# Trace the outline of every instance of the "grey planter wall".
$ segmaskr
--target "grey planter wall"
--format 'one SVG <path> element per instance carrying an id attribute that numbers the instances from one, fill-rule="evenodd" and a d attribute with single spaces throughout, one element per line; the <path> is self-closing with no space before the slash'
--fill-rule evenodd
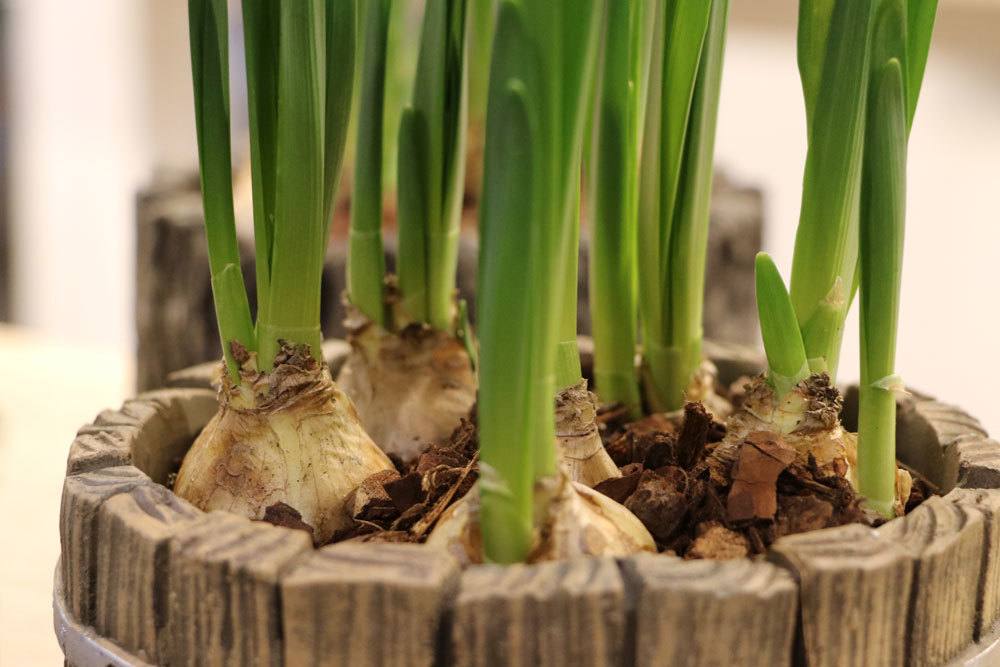
<path id="1" fill-rule="evenodd" d="M 924 396 L 905 397 L 898 414 L 899 453 L 948 493 L 877 529 L 852 525 L 780 538 L 765 560 L 687 561 L 662 555 L 511 566 L 474 566 L 462 572 L 448 556 L 417 545 L 337 544 L 313 550 L 307 534 L 218 512 L 203 513 L 163 487 L 168 471 L 217 408 L 204 368 L 178 374 L 185 386 L 144 393 L 82 427 L 69 452 L 60 523 L 62 550 L 55 590 L 57 632 L 70 665 L 325 665 L 358 667 L 388 665 L 614 665 L 706 667 L 733 664 L 756 667 L 875 665 L 890 667 L 998 664 L 996 625 L 1000 609 L 1000 448 L 967 413 Z M 715 345 L 709 352 L 726 380 L 749 370 L 744 353 Z M 326 347 L 332 367 L 341 363 L 348 346 L 332 341 Z"/>

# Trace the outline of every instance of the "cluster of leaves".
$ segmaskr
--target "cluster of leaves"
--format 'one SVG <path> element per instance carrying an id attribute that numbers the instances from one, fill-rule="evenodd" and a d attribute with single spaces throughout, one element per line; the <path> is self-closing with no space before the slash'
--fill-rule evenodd
<path id="1" fill-rule="evenodd" d="M 411 105 L 402 110 L 398 136 L 397 172 L 399 241 L 398 275 L 404 310 L 409 318 L 448 332 L 454 329 L 455 317 L 453 299 L 464 181 L 467 103 L 466 48 L 467 17 L 466 0 L 427 0 Z M 383 127 L 389 23 L 391 0 L 375 0 L 366 9 L 360 102 L 364 111 L 358 116 L 356 178 L 353 190 L 349 273 L 349 292 L 352 303 L 379 326 L 387 324 L 383 288 L 385 267 L 381 233 L 382 215 Z"/>
<path id="2" fill-rule="evenodd" d="M 799 24 L 799 65 L 805 100 L 809 138 L 801 210 L 789 293 L 769 257 L 761 256 L 757 262 L 758 307 L 772 381 L 780 394 L 815 371 L 836 375 L 844 321 L 857 290 L 861 291 L 861 380 L 859 487 L 872 506 L 886 514 L 891 511 L 895 482 L 895 432 L 894 367 L 905 214 L 906 145 L 924 73 L 936 9 L 936 0 L 801 0 Z"/>
<path id="3" fill-rule="evenodd" d="M 331 216 L 331 205 L 341 165 L 353 89 L 355 38 L 355 3 L 351 0 L 316 0 L 276 3 L 265 0 L 243 0 L 243 12 L 248 85 L 258 305 L 255 322 L 252 318 L 239 261 L 234 219 L 229 124 L 228 17 L 226 0 L 189 0 L 189 21 L 200 166 L 214 299 L 227 365 L 234 382 L 240 378 L 230 349 L 233 341 L 256 353 L 259 369 L 269 370 L 279 348 L 279 340 L 308 345 L 315 356 L 320 350 L 320 281 Z"/>

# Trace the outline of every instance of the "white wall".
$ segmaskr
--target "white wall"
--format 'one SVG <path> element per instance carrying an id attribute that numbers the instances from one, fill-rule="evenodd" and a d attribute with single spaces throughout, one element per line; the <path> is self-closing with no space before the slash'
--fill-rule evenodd
<path id="1" fill-rule="evenodd" d="M 907 232 L 897 369 L 909 385 L 967 407 L 995 432 L 1000 432 L 1000 413 L 992 378 L 1000 369 L 1000 358 L 995 355 L 1000 327 L 1000 306 L 995 285 L 1000 281 L 1000 116 L 1000 2 L 941 0 L 926 76 L 910 141 Z M 739 179 L 761 185 L 766 192 L 767 226 L 765 249 L 772 253 L 787 279 L 790 271 L 806 146 L 802 96 L 795 58 L 796 3 L 789 0 L 733 0 L 717 141 L 717 160 Z M 842 358 L 842 380 L 858 379 L 858 324 L 856 307 L 848 321 Z"/>
<path id="2" fill-rule="evenodd" d="M 121 349 L 131 356 L 133 345 L 133 287 L 134 205 L 137 190 L 149 182 L 155 168 L 191 168 L 196 155 L 187 40 L 186 3 L 182 0 L 12 0 L 7 3 L 12 107 L 12 192 L 14 320 L 48 334 Z"/>
<path id="3" fill-rule="evenodd" d="M 47 332 L 75 336 L 84 341 L 123 346 L 129 343 L 131 275 L 128 259 L 132 243 L 131 220 L 134 190 L 147 176 L 146 124 L 140 89 L 142 71 L 141 4 L 130 0 L 90 0 L 81 3 L 62 0 L 17 0 L 9 5 L 9 35 L 11 39 L 13 284 L 15 320 Z"/>
<path id="4" fill-rule="evenodd" d="M 135 190 L 150 179 L 154 166 L 181 167 L 195 164 L 195 148 L 187 50 L 186 3 L 181 0 L 10 0 L 13 88 L 13 212 L 17 319 L 42 329 L 132 351 L 133 202 Z M 996 194 L 1000 172 L 1000 4 L 994 0 L 942 0 L 921 102 L 911 139 L 909 209 L 899 370 L 911 384 L 967 406 L 1000 432 L 1000 412 L 994 407 L 987 373 L 1000 371 L 990 355 L 1000 319 L 994 284 L 1000 277 L 1000 203 Z M 765 187 L 769 228 L 765 245 L 788 275 L 797 218 L 805 144 L 801 95 L 795 61 L 796 2 L 792 0 L 734 0 L 717 140 L 719 162 L 740 179 Z M 857 377 L 857 319 L 848 322 L 843 365 L 845 380 Z"/>

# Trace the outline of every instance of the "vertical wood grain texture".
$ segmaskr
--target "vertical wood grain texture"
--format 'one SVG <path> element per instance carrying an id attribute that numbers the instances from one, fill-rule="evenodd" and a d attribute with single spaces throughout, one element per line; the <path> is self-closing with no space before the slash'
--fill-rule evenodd
<path id="1" fill-rule="evenodd" d="M 440 656 L 440 639 L 447 609 L 458 583 L 458 566 L 448 556 L 419 545 L 342 543 L 323 548 L 300 560 L 282 580 L 282 601 L 286 637 L 284 662 L 288 665 L 319 665 L 365 667 L 431 666 Z"/>
<path id="2" fill-rule="evenodd" d="M 462 573 L 461 588 L 454 607 L 451 636 L 452 648 L 451 660 L 454 665 L 483 667 L 547 665 L 553 667 L 617 665 L 621 663 L 625 653 L 626 617 L 624 584 L 615 561 L 608 559 L 582 559 L 564 562 L 503 566 L 484 565 L 471 567 Z"/>
<path id="3" fill-rule="evenodd" d="M 706 667 L 731 664 L 743 667 L 776 667 L 791 665 L 797 603 L 797 589 L 791 575 L 770 563 L 745 560 L 719 561 L 685 561 L 674 557 L 649 554 L 623 560 L 623 571 L 634 600 L 635 662 L 637 667 L 668 665 L 679 667 Z"/>

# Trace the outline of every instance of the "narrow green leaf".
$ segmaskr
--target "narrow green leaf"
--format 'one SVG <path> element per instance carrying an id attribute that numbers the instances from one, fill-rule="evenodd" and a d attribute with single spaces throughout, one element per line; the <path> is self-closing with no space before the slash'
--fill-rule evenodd
<path id="1" fill-rule="evenodd" d="M 239 264 L 228 264 L 218 273 L 211 276 L 211 283 L 216 315 L 223 344 L 224 357 L 232 379 L 239 382 L 238 367 L 233 357 L 231 343 L 235 341 L 245 345 L 244 341 L 254 341 L 254 329 L 249 313 L 249 305 L 243 276 Z"/>
<path id="2" fill-rule="evenodd" d="M 412 105 L 420 126 L 418 136 L 421 142 L 422 213 L 401 210 L 411 199 L 399 199 L 399 215 L 410 220 L 422 216 L 424 240 L 423 277 L 411 276 L 400 284 L 405 302 L 412 303 L 415 297 L 407 294 L 407 287 L 422 295 L 425 303 L 418 308 L 420 321 L 426 321 L 439 330 L 453 331 L 456 324 L 454 308 L 455 276 L 457 268 L 459 231 L 464 191 L 464 169 L 468 84 L 466 78 L 466 0 L 428 0 L 425 8 Z"/>
<path id="3" fill-rule="evenodd" d="M 240 263 L 234 219 L 230 149 L 228 65 L 228 14 L 225 0 L 189 0 L 189 22 L 196 123 L 201 182 L 210 266 L 213 284 L 225 285 L 225 289 L 213 291 L 221 336 L 228 369 L 234 380 L 238 381 L 238 371 L 230 353 L 230 343 L 235 340 L 250 350 L 255 348 L 252 332 L 253 328 L 243 279 L 239 269 Z"/>
<path id="4" fill-rule="evenodd" d="M 713 0 L 710 19 L 693 96 L 683 159 L 683 170 L 676 202 L 677 206 L 667 259 L 670 318 L 668 325 L 671 344 L 680 350 L 684 364 L 682 378 L 685 388 L 701 362 L 702 325 L 706 259 L 712 187 L 714 176 L 714 150 L 729 4 L 728 0 Z"/>
<path id="5" fill-rule="evenodd" d="M 594 343 L 594 372 L 596 388 L 603 401 L 624 403 L 634 418 L 641 416 L 641 401 L 635 363 L 637 332 L 637 228 L 639 152 L 651 34 L 655 15 L 651 15 L 645 2 L 618 2 L 609 5 L 605 30 L 599 93 L 595 106 L 594 137 L 589 160 L 590 260 L 589 271 L 591 326 Z"/>
<path id="6" fill-rule="evenodd" d="M 324 218 L 326 225 L 324 238 L 328 238 L 333 216 L 333 205 L 338 186 L 349 125 L 355 75 L 356 36 L 357 31 L 356 0 L 322 0 L 325 4 L 323 52 L 326 56 L 323 65 L 325 85 L 325 98 L 323 103 L 324 159 Z"/>
<path id="7" fill-rule="evenodd" d="M 811 128 L 818 92 L 820 88 L 830 26 L 835 0 L 800 0 L 799 7 L 797 40 L 798 54 L 798 63 L 805 101 L 807 120 L 807 128 Z"/>
<path id="8" fill-rule="evenodd" d="M 660 222 L 660 284 L 668 284 L 671 239 L 673 235 L 673 222 L 680 193 L 682 175 L 685 171 L 684 160 L 694 97 L 704 46 L 715 1 L 689 2 L 682 0 L 665 0 L 666 6 L 662 93 L 661 121 L 662 127 L 659 148 L 661 152 L 661 181 L 660 185 L 661 213 L 669 212 L 670 220 Z"/>
<path id="9" fill-rule="evenodd" d="M 473 124 L 481 125 L 485 121 L 486 105 L 489 77 L 490 60 L 497 8 L 496 0 L 470 0 L 468 10 L 470 16 L 469 33 L 469 114 Z"/>
<path id="10" fill-rule="evenodd" d="M 906 68 L 905 77 L 907 112 L 907 128 L 911 128 L 922 85 L 936 14 L 938 0 L 907 0 L 907 44 L 905 64 Z"/>
<path id="11" fill-rule="evenodd" d="M 756 297 L 760 326 L 769 368 L 768 375 L 779 397 L 785 395 L 799 382 L 809 377 L 810 371 L 803 342 L 791 300 L 778 270 L 770 256 L 762 252 L 756 256 L 755 267 Z"/>
<path id="12" fill-rule="evenodd" d="M 873 73 L 865 158 L 860 241 L 861 286 L 860 293 L 861 337 L 861 383 L 860 392 L 858 472 L 859 490 L 871 506 L 891 517 L 895 491 L 895 399 L 891 389 L 895 363 L 905 220 L 905 182 L 908 109 L 904 92 L 904 75 L 900 62 L 893 57 Z"/>
<path id="13" fill-rule="evenodd" d="M 857 262 L 857 223 L 865 113 L 870 58 L 868 45 L 877 1 L 871 0 L 852 0 L 835 3 L 830 19 L 825 55 L 810 130 L 799 225 L 797 231 L 790 292 L 800 324 L 808 359 L 824 359 L 832 378 L 836 375 L 835 361 L 840 345 L 840 327 L 830 327 L 827 315 L 821 312 L 825 306 L 835 303 L 844 286 L 852 284 Z M 845 300 L 837 318 L 843 320 L 850 304 Z"/>
<path id="14" fill-rule="evenodd" d="M 256 276 L 258 307 L 258 317 L 267 311 L 273 238 L 277 156 L 277 100 L 279 44 L 279 24 L 278 5 L 270 0 L 243 0 L 242 5 L 248 94 L 254 229 L 256 258 Z"/>
<path id="15" fill-rule="evenodd" d="M 278 340 L 309 345 L 313 355 L 319 355 L 321 338 L 319 320 L 321 276 L 327 237 L 325 210 L 326 177 L 325 170 L 324 111 L 326 92 L 325 60 L 322 48 L 324 7 L 319 0 L 280 3 L 280 32 L 278 94 L 276 218 L 272 254 L 271 279 L 267 318 L 258 322 L 259 361 L 263 369 L 270 368 L 278 349 Z"/>
<path id="16" fill-rule="evenodd" d="M 348 291 L 352 304 L 379 326 L 385 326 L 385 308 L 383 290 L 385 263 L 381 231 L 382 215 L 383 126 L 388 25 L 392 0 L 374 0 L 366 5 L 364 35 L 362 41 L 362 63 L 359 108 L 364 110 L 357 118 L 357 145 L 351 206 L 350 241 L 348 267 Z"/>
<path id="17" fill-rule="evenodd" d="M 639 194 L 637 234 L 641 250 L 638 254 L 638 294 L 642 336 L 647 351 L 649 341 L 663 341 L 664 335 L 666 297 L 660 274 L 660 224 L 664 217 L 660 193 L 661 189 L 662 156 L 663 74 L 665 15 L 664 2 L 656 2 L 654 6 L 653 31 L 641 148 L 641 171 L 639 177 Z"/>
<path id="18" fill-rule="evenodd" d="M 480 216 L 480 381 L 479 420 L 482 461 L 482 530 L 487 559 L 507 561 L 523 558 L 530 546 L 533 481 L 556 473 L 553 401 L 561 289 L 578 185 L 585 107 L 596 56 L 601 3 L 577 0 L 504 0 L 499 11 L 490 79 L 483 197 Z"/>
<path id="19" fill-rule="evenodd" d="M 560 391 L 576 384 L 582 379 L 582 368 L 577 337 L 578 283 L 580 217 L 580 188 L 578 184 L 573 202 L 573 211 L 567 234 L 563 241 L 564 245 L 560 252 L 562 259 L 562 275 L 557 279 L 560 286 L 559 309 L 557 315 L 558 337 L 555 368 L 556 378 L 556 390 Z"/>
<path id="20" fill-rule="evenodd" d="M 427 137 L 426 123 L 421 112 L 411 107 L 403 110 L 399 129 L 397 190 L 398 200 L 397 213 L 398 235 L 397 271 L 403 306 L 408 316 L 422 323 L 428 321 L 427 304 L 427 241 L 426 230 L 428 225 L 427 188 L 428 170 L 426 166 Z"/>
<path id="21" fill-rule="evenodd" d="M 657 262 L 645 257 L 640 263 L 640 301 L 654 303 L 643 308 L 644 374 L 648 400 L 656 410 L 671 410 L 681 407 L 692 376 L 701 362 L 702 318 L 705 262 L 713 168 L 714 145 L 729 0 L 716 0 L 706 3 L 680 3 L 664 15 L 663 66 L 651 70 L 651 90 L 643 157 L 640 214 L 640 255 L 658 253 Z M 698 13 L 694 7 L 703 8 L 705 15 Z"/>
<path id="22" fill-rule="evenodd" d="M 531 295 L 547 276 L 547 267 L 532 239 L 537 236 L 538 210 L 534 199 L 539 158 L 523 88 L 511 80 L 499 91 L 495 75 L 490 83 L 480 232 L 481 244 L 478 279 L 479 338 L 480 342 L 478 416 L 481 459 L 494 476 L 481 475 L 482 530 L 486 557 L 494 562 L 518 562 L 528 554 L 532 540 L 534 466 L 532 449 L 543 445 L 546 436 L 554 440 L 554 425 L 545 430 L 541 408 L 552 418 L 552 394 L 540 396 L 539 371 L 531 365 L 547 341 L 532 334 L 532 323 L 546 316 Z M 502 6 L 496 40 L 502 45 L 517 18 L 514 7 Z"/>

